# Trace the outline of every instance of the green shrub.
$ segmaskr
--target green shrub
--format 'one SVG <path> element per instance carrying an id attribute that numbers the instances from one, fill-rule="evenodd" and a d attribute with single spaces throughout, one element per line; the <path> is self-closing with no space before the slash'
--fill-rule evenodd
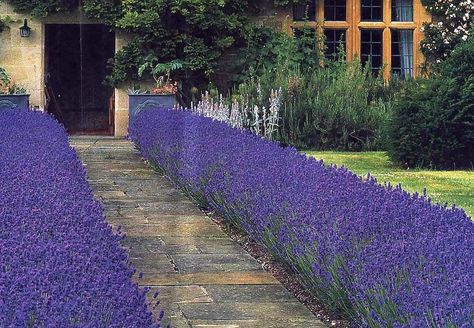
<path id="1" fill-rule="evenodd" d="M 227 114 L 233 111 L 228 108 L 235 107 L 246 118 L 243 125 L 252 130 L 256 118 L 255 107 L 261 110 L 260 119 L 264 121 L 272 115 L 274 107 L 279 106 L 278 129 L 272 130 L 273 134 L 270 139 L 277 140 L 284 144 L 307 149 L 368 150 L 385 149 L 387 137 L 386 128 L 391 114 L 393 93 L 398 89 L 399 81 L 387 84 L 381 76 L 373 76 L 368 67 L 363 67 L 357 57 L 347 62 L 342 48 L 337 61 L 326 61 L 319 45 L 324 42 L 315 36 L 314 30 L 303 26 L 296 38 L 268 27 L 251 28 L 246 35 L 248 46 L 242 57 L 248 65 L 243 65 L 243 73 L 237 78 L 237 85 L 225 99 L 221 98 L 215 101 Z M 272 103 L 272 93 L 278 92 L 278 104 Z"/>
<path id="2" fill-rule="evenodd" d="M 358 61 L 347 62 L 343 60 L 333 63 L 328 63 L 326 67 L 316 70 L 307 72 L 298 76 L 293 76 L 287 88 L 287 96 L 283 103 L 282 122 L 280 133 L 280 139 L 284 142 L 302 148 L 349 150 L 370 150 L 383 148 L 385 139 L 384 128 L 390 116 L 391 110 L 391 104 L 390 97 L 384 98 L 377 94 L 382 89 L 387 89 L 381 77 L 373 77 L 368 69 L 363 67 Z"/>
<path id="3" fill-rule="evenodd" d="M 267 27 L 253 29 L 248 35 L 247 40 L 249 46 L 243 57 L 248 59 L 249 64 L 238 85 L 232 91 L 226 102 L 230 106 L 233 102 L 245 116 L 254 115 L 254 108 L 269 109 L 272 92 L 278 91 L 280 112 L 277 129 L 271 139 L 275 139 L 285 144 L 300 148 L 350 150 L 375 150 L 385 148 L 386 138 L 386 127 L 391 114 L 392 103 L 391 99 L 398 83 L 387 85 L 381 76 L 373 76 L 368 67 L 363 67 L 357 58 L 350 62 L 346 61 L 343 49 L 338 61 L 326 61 L 319 46 L 323 41 L 315 38 L 313 30 L 303 27 L 297 39 Z M 268 113 L 261 118 L 269 117 Z"/>
<path id="4" fill-rule="evenodd" d="M 472 167 L 474 163 L 474 39 L 470 38 L 467 42 L 460 44 L 446 61 L 441 66 L 440 75 L 424 80 L 415 81 L 406 88 L 396 103 L 394 114 L 389 131 L 390 137 L 389 153 L 393 161 L 401 165 L 409 167 L 455 168 L 460 167 Z"/>
<path id="5" fill-rule="evenodd" d="M 320 64 L 323 59 L 321 49 L 316 45 L 322 41 L 315 37 L 314 30 L 305 26 L 299 29 L 301 35 L 295 39 L 279 29 L 277 22 L 273 22 L 270 26 L 249 26 L 245 32 L 245 39 L 246 45 L 242 50 L 236 64 L 240 67 L 240 73 L 235 77 L 235 81 L 238 85 L 250 78 L 256 78 L 265 79 L 265 77 L 273 78 L 277 75 L 283 75 L 289 71 L 302 70 L 314 70 L 319 68 Z"/>
<path id="6" fill-rule="evenodd" d="M 2 33 L 7 26 L 7 24 L 5 22 L 1 17 L 0 20 L 0 33 Z"/>

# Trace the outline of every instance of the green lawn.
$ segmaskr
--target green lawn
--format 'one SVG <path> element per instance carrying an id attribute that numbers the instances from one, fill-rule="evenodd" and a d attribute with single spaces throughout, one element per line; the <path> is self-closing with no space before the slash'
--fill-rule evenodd
<path id="1" fill-rule="evenodd" d="M 357 174 L 361 175 L 365 175 L 369 172 L 376 177 L 379 183 L 389 182 L 393 184 L 401 183 L 402 187 L 406 190 L 411 192 L 418 191 L 420 194 L 425 186 L 428 194 L 435 201 L 443 203 L 447 202 L 464 208 L 469 216 L 474 217 L 474 171 L 440 171 L 413 169 L 407 170 L 396 167 L 392 165 L 387 155 L 383 152 L 368 152 L 356 153 L 352 152 L 314 151 L 308 151 L 305 153 L 318 159 L 323 159 L 326 164 L 331 164 L 344 165 Z"/>

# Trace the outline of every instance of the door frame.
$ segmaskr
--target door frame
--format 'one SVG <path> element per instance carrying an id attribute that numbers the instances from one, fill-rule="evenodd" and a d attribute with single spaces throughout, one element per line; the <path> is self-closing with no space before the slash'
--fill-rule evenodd
<path id="1" fill-rule="evenodd" d="M 107 25 L 95 20 L 90 19 L 83 15 L 80 9 L 71 12 L 51 15 L 41 19 L 42 31 L 41 35 L 42 43 L 42 66 L 40 70 L 41 78 L 41 89 L 43 90 L 41 94 L 41 101 L 43 105 L 46 104 L 46 97 L 45 90 L 46 86 L 45 79 L 45 75 L 47 71 L 48 60 L 47 56 L 48 56 L 46 41 L 46 25 L 51 25 L 55 24 L 62 25 L 89 25 L 93 24 L 98 25 Z M 117 109 L 117 102 L 119 89 L 115 88 L 113 94 L 108 100 L 108 109 L 109 125 L 105 135 L 117 135 L 116 126 L 116 121 L 117 117 L 115 112 Z M 119 49 L 118 44 L 122 43 L 123 36 L 119 36 L 116 30 L 111 30 L 114 34 L 115 46 L 114 52 L 116 53 Z M 92 130 L 90 134 L 95 134 Z"/>

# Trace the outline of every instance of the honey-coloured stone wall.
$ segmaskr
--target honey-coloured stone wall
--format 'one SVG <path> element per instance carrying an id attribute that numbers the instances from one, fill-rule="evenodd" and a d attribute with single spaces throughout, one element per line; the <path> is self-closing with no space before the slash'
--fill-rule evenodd
<path id="1" fill-rule="evenodd" d="M 33 18 L 28 15 L 15 13 L 10 5 L 4 2 L 0 2 L 0 17 L 4 18 L 8 16 L 12 19 L 7 28 L 0 34 L 0 67 L 4 67 L 15 83 L 25 87 L 30 95 L 30 105 L 44 110 L 45 103 L 44 84 L 45 66 L 47 53 L 45 50 L 45 24 L 97 24 L 98 22 L 88 19 L 78 10 L 74 12 L 49 15 L 48 17 L 39 19 Z M 128 128 L 128 104 L 127 87 L 125 87 L 115 90 L 115 136 L 125 136 Z M 31 35 L 27 38 L 20 37 L 19 29 L 23 24 L 24 18 L 28 19 L 28 25 L 31 29 Z M 115 38 L 117 52 L 127 41 L 127 36 L 117 32 Z"/>
<path id="2" fill-rule="evenodd" d="M 44 65 L 44 31 L 42 23 L 26 15 L 14 13 L 12 7 L 3 2 L 0 2 L 0 17 L 4 18 L 8 16 L 13 20 L 8 26 L 0 35 L 0 66 L 4 68 L 12 78 L 14 82 L 26 88 L 30 96 L 30 104 L 42 108 L 44 103 L 43 87 Z M 20 37 L 19 29 L 23 24 L 23 18 L 28 18 L 28 26 L 32 28 L 30 37 L 26 38 Z"/>

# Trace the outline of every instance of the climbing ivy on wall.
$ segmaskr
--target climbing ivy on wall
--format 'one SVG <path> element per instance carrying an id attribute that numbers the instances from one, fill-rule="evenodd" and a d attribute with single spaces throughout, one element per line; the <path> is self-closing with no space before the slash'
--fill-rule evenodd
<path id="1" fill-rule="evenodd" d="M 425 38 L 421 45 L 422 50 L 428 62 L 435 65 L 447 58 L 456 45 L 467 40 L 470 34 L 474 33 L 473 28 L 474 0 L 421 0 L 424 5 L 433 18 L 433 22 L 424 25 L 424 30 Z"/>
<path id="2" fill-rule="evenodd" d="M 162 63 L 176 59 L 184 61 L 183 69 L 179 72 L 191 88 L 195 82 L 210 80 L 220 58 L 229 48 L 243 46 L 250 30 L 249 17 L 257 13 L 262 6 L 287 5 L 292 0 L 262 0 L 256 1 L 238 0 L 76 0 L 2 0 L 9 2 L 17 12 L 28 12 L 37 17 L 43 17 L 49 14 L 73 10 L 81 3 L 83 12 L 89 17 L 105 23 L 115 29 L 130 33 L 132 37 L 128 44 L 111 59 L 111 72 L 106 79 L 107 85 L 116 86 L 125 81 L 138 79 L 137 69 L 149 54 L 154 54 Z"/>
<path id="3" fill-rule="evenodd" d="M 158 57 L 159 61 L 166 62 L 178 58 L 184 62 L 184 70 L 188 72 L 194 72 L 194 76 L 210 76 L 213 71 L 218 60 L 224 51 L 242 40 L 242 32 L 247 20 L 248 2 L 239 0 L 155 0 L 149 1 L 130 0 L 122 2 L 121 9 L 112 25 L 117 28 L 135 35 L 131 43 L 124 48 L 115 58 L 113 74 L 109 78 L 110 84 L 114 85 L 121 81 L 124 76 L 133 77 L 137 67 L 146 56 L 151 53 Z M 98 10 L 104 2 L 100 0 L 93 0 L 83 6 L 87 13 L 93 13 L 95 18 L 101 19 L 108 14 L 108 10 Z"/>
<path id="4" fill-rule="evenodd" d="M 39 17 L 43 17 L 50 13 L 58 12 L 75 8 L 79 4 L 78 0 L 35 0 L 31 1 L 25 0 L 8 0 L 7 2 L 11 4 L 17 12 L 30 12 L 34 16 Z"/>
<path id="5" fill-rule="evenodd" d="M 306 0 L 261 0 L 257 1 L 241 0 L 35 0 L 0 0 L 9 2 L 18 12 L 28 12 L 37 17 L 44 17 L 51 13 L 66 11 L 76 8 L 81 3 L 85 14 L 114 28 L 133 34 L 129 44 L 119 51 L 111 61 L 112 71 L 105 81 L 110 85 L 115 86 L 127 80 L 137 79 L 137 68 L 151 52 L 164 62 L 179 58 L 185 63 L 181 74 L 187 78 L 204 79 L 211 77 L 219 59 L 226 50 L 243 44 L 248 27 L 249 18 L 262 3 L 281 6 Z M 434 18 L 434 23 L 424 24 L 425 39 L 420 46 L 429 63 L 439 62 L 448 56 L 455 45 L 466 40 L 473 25 L 474 0 L 422 0 L 424 5 Z M 0 21 L 0 32 L 6 25 Z"/>
<path id="6" fill-rule="evenodd" d="M 219 58 L 228 48 L 238 45 L 243 39 L 243 34 L 254 4 L 249 5 L 248 0 L 94 0 L 82 0 L 82 10 L 88 17 L 96 19 L 114 28 L 125 32 L 129 32 L 132 37 L 129 44 L 119 51 L 111 61 L 112 71 L 105 81 L 114 87 L 126 80 L 137 78 L 137 67 L 142 64 L 146 56 L 152 53 L 161 61 L 165 62 L 175 59 L 181 59 L 184 63 L 183 70 L 181 74 L 201 79 L 211 76 Z M 18 12 L 29 12 L 33 15 L 43 17 L 49 14 L 73 9 L 78 6 L 78 0 L 7 0 Z"/>

